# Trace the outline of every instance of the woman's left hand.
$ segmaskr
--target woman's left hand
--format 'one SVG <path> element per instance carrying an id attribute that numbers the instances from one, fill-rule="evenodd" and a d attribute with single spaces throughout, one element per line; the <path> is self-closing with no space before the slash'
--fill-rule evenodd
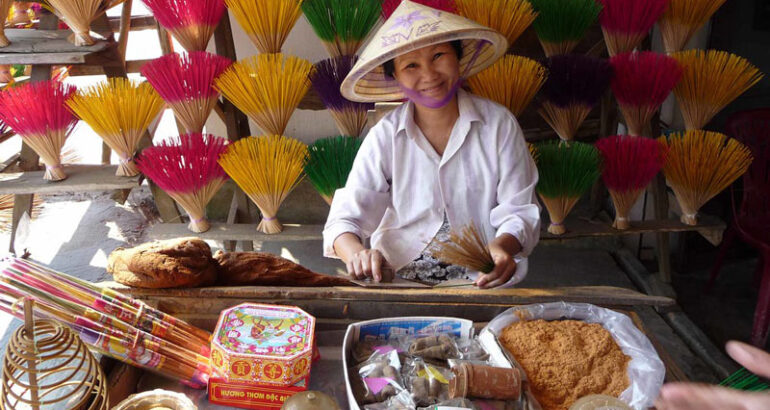
<path id="1" fill-rule="evenodd" d="M 513 276 L 516 271 L 516 263 L 512 255 L 504 249 L 504 247 L 494 242 L 489 244 L 490 252 L 495 263 L 495 267 L 491 273 L 480 275 L 475 283 L 480 288 L 484 289 L 498 287 L 508 282 Z"/>

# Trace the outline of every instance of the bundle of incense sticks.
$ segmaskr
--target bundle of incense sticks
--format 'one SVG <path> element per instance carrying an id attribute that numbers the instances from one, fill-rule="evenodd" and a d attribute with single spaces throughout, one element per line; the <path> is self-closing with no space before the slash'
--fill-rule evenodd
<path id="1" fill-rule="evenodd" d="M 18 308 L 20 300 L 31 298 L 35 300 L 36 315 L 61 321 L 79 334 L 85 343 L 95 350 L 117 359 L 187 383 L 195 387 L 204 387 L 210 375 L 209 358 L 209 333 L 181 321 L 135 300 L 108 289 L 102 289 L 86 282 L 22 259 L 8 258 L 2 262 L 0 273 L 0 310 L 16 316 L 23 315 Z"/>

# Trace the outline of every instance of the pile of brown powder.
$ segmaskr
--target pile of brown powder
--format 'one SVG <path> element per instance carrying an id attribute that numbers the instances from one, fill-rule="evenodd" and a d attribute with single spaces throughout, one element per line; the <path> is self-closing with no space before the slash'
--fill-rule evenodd
<path id="1" fill-rule="evenodd" d="M 598 324 L 589 324 L 581 321 L 569 320 L 553 321 L 534 320 L 516 322 L 504 329 L 499 340 L 505 348 L 510 351 L 523 368 L 530 381 L 532 392 L 544 410 L 567 410 L 577 399 L 590 394 L 603 394 L 616 397 L 629 386 L 627 367 L 630 358 L 623 353 L 608 331 Z"/>

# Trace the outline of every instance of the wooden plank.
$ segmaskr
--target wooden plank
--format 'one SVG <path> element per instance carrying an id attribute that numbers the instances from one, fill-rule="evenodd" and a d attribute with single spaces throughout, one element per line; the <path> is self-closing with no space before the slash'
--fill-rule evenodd
<path id="1" fill-rule="evenodd" d="M 0 194 L 48 194 L 66 192 L 99 191 L 105 191 L 119 189 L 128 189 L 138 186 L 141 176 L 127 177 L 114 176 L 118 165 L 89 165 L 78 164 L 64 166 L 64 171 L 69 177 L 62 181 L 52 182 L 43 180 L 44 170 L 13 173 L 0 174 Z"/>
<path id="2" fill-rule="evenodd" d="M 67 41 L 67 36 L 72 32 L 63 30 L 48 30 L 6 29 L 5 33 L 11 42 L 9 46 L 2 49 L 0 53 L 0 64 L 36 64 L 59 65 L 82 64 L 86 62 L 88 57 L 105 51 L 114 44 L 99 39 L 93 46 L 77 47 Z"/>
<path id="3" fill-rule="evenodd" d="M 102 286 L 114 288 L 126 294 L 143 299 L 153 299 L 188 298 L 192 302 L 217 299 L 276 301 L 327 300 L 344 300 L 378 302 L 384 301 L 414 303 L 475 304 L 487 304 L 510 305 L 559 301 L 583 302 L 615 306 L 649 305 L 656 306 L 674 306 L 675 300 L 666 297 L 646 295 L 629 289 L 607 286 L 560 287 L 545 289 L 520 288 L 483 290 L 473 289 L 375 289 L 352 287 L 328 287 L 314 288 L 292 287 L 214 287 L 183 289 L 150 289 L 130 288 L 111 282 L 103 282 Z"/>
<path id="4" fill-rule="evenodd" d="M 568 218 L 565 224 L 568 231 L 565 234 L 558 236 L 551 234 L 546 231 L 541 231 L 541 240 L 553 240 L 566 239 L 589 236 L 605 236 L 628 235 L 656 232 L 712 231 L 720 232 L 726 230 L 726 224 L 722 221 L 715 217 L 707 215 L 699 215 L 699 224 L 695 226 L 685 225 L 678 220 L 672 219 L 637 221 L 632 221 L 630 229 L 624 230 L 619 230 L 612 228 L 611 224 L 601 221 L 589 221 L 579 218 Z"/>
<path id="5" fill-rule="evenodd" d="M 130 31 L 135 31 L 154 30 L 156 22 L 155 18 L 151 15 L 141 15 L 139 16 L 131 16 L 130 23 Z M 114 16 L 108 18 L 113 27 L 119 27 L 121 20 L 121 16 Z"/>
<path id="6" fill-rule="evenodd" d="M 168 223 L 155 225 L 150 228 L 149 237 L 155 239 L 169 239 L 186 236 L 194 235 L 203 239 L 207 239 L 221 241 L 233 240 L 244 241 L 289 241 L 322 240 L 321 234 L 323 227 L 320 225 L 307 225 L 285 224 L 283 232 L 276 234 L 267 234 L 257 231 L 257 224 L 232 224 L 212 222 L 211 227 L 207 232 L 199 233 L 193 233 L 187 229 L 187 224 L 172 224 Z"/>
<path id="7" fill-rule="evenodd" d="M 82 65 L 74 66 L 70 69 L 69 74 L 71 76 L 100 75 L 105 73 L 102 66 Z M 140 60 L 130 60 L 125 62 L 126 70 L 127 73 L 140 73 L 143 66 L 154 59 L 142 59 Z"/>

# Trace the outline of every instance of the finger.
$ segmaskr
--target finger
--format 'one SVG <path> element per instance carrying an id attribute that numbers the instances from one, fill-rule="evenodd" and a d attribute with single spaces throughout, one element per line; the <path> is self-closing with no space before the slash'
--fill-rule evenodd
<path id="1" fill-rule="evenodd" d="M 514 274 L 516 265 L 513 261 L 511 261 L 501 268 L 504 268 L 504 273 L 497 278 L 493 280 L 486 283 L 482 288 L 486 289 L 493 288 L 506 284 Z"/>
<path id="2" fill-rule="evenodd" d="M 753 394 L 716 386 L 711 386 L 703 384 L 689 383 L 669 383 L 662 387 L 658 398 L 655 403 L 656 407 L 660 410 L 733 410 L 744 409 L 743 405 Z"/>
<path id="3" fill-rule="evenodd" d="M 495 271 L 493 269 L 493 271 L 487 274 L 480 274 L 478 279 L 477 279 L 475 283 L 479 288 L 483 288 L 486 284 L 492 281 L 493 281 L 499 277 L 499 274 Z"/>
<path id="4" fill-rule="evenodd" d="M 367 254 L 361 256 L 361 261 L 363 273 L 365 277 L 370 277 L 372 276 L 371 263 L 371 258 L 370 254 L 367 253 Z"/>
<path id="5" fill-rule="evenodd" d="M 363 269 L 360 256 L 356 256 L 356 257 L 353 262 L 354 272 L 356 279 L 360 280 L 365 279 L 365 275 Z"/>
<path id="6" fill-rule="evenodd" d="M 355 270 L 353 265 L 352 260 L 348 260 L 350 261 L 346 262 L 346 269 L 348 274 L 354 277 L 355 277 Z"/>
<path id="7" fill-rule="evenodd" d="M 382 279 L 382 271 L 381 267 L 383 258 L 379 251 L 372 252 L 371 261 L 371 265 L 373 278 L 375 282 L 380 282 Z"/>
<path id="8" fill-rule="evenodd" d="M 756 347 L 737 341 L 729 341 L 726 346 L 726 350 L 729 355 L 748 370 L 757 375 L 764 377 L 770 377 L 770 354 Z"/>

